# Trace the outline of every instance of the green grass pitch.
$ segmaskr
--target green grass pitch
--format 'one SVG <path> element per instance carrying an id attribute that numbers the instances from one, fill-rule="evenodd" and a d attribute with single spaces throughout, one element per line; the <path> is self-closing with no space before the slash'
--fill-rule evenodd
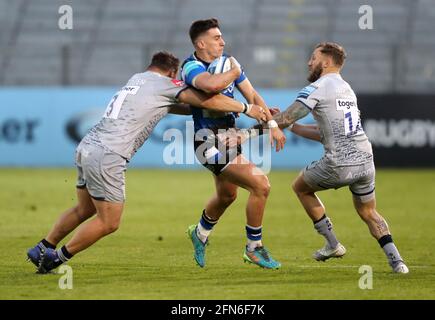
<path id="1" fill-rule="evenodd" d="M 241 189 L 237 200 L 227 211 L 213 232 L 207 252 L 207 266 L 203 269 L 196 266 L 192 256 L 192 246 L 185 233 L 189 224 L 197 223 L 206 200 L 213 194 L 212 176 L 204 169 L 197 171 L 176 171 L 129 169 L 127 173 L 127 202 L 121 226 L 119 230 L 78 255 L 68 263 L 73 269 L 73 289 L 60 289 L 58 284 L 61 274 L 37 275 L 33 265 L 25 261 L 27 249 L 43 238 L 61 212 L 75 203 L 75 169 L 0 169 L 0 299 L 435 299 L 435 170 L 378 170 L 376 190 L 378 210 L 387 219 L 395 241 L 410 270 L 408 275 L 392 274 L 382 251 L 352 207 L 351 195 L 347 188 L 319 193 L 334 224 L 336 234 L 349 251 L 344 258 L 325 262 L 315 262 L 311 257 L 312 253 L 323 245 L 323 239 L 315 232 L 311 223 L 290 188 L 291 182 L 297 175 L 297 171 L 273 171 L 269 176 L 272 188 L 266 209 L 263 227 L 263 241 L 275 258 L 282 263 L 282 268 L 276 271 L 266 270 L 243 263 L 242 258 L 245 242 L 245 206 L 248 192 Z M 361 265 L 370 265 L 373 270 L 373 289 L 361 290 L 358 285 L 361 275 L 358 271 Z"/>

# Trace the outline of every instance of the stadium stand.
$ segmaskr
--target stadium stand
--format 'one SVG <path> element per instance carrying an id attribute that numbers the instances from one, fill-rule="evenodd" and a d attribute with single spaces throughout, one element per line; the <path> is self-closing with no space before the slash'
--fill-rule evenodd
<path id="1" fill-rule="evenodd" d="M 228 52 L 235 55 L 246 68 L 251 81 L 258 87 L 273 88 L 296 88 L 305 83 L 307 58 L 314 44 L 320 41 L 329 40 L 340 42 L 347 49 L 350 62 L 345 68 L 343 74 L 358 92 L 432 92 L 435 88 L 435 63 L 432 58 L 435 51 L 435 0 L 399 0 L 365 1 L 374 8 L 374 30 L 361 30 L 358 26 L 360 1 L 352 0 L 239 0 L 204 1 L 200 0 L 133 0 L 126 2 L 114 0 L 65 1 L 45 0 L 0 0 L 0 48 L 0 84 L 4 86 L 24 85 L 39 86 L 55 86 L 59 85 L 92 86 L 117 85 L 123 82 L 133 73 L 143 69 L 145 63 L 154 51 L 164 49 L 172 51 L 183 60 L 193 50 L 188 37 L 188 28 L 193 20 L 212 17 L 220 19 Z M 73 30 L 60 30 L 58 25 L 60 5 L 71 5 L 73 12 Z M 202 15 L 206 9 L 208 16 Z"/>

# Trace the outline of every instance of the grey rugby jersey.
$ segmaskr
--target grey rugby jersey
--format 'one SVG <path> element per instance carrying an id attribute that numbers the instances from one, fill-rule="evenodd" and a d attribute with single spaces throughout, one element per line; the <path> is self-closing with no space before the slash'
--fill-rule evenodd
<path id="1" fill-rule="evenodd" d="M 176 99 L 179 93 L 187 88 L 182 81 L 172 79 L 151 71 L 146 72 L 135 74 L 120 91 L 115 94 L 107 107 L 102 119 L 87 134 L 82 141 L 86 143 L 103 146 L 129 160 L 145 142 L 158 122 L 168 113 L 170 105 L 176 103 Z"/>
<path id="2" fill-rule="evenodd" d="M 348 83 L 337 73 L 330 73 L 323 76 L 300 91 L 296 100 L 302 103 L 311 110 L 314 118 L 319 126 L 321 138 L 325 151 L 325 157 L 329 164 L 335 166 L 342 166 L 363 164 L 373 159 L 372 149 L 369 141 L 362 127 L 360 117 L 360 112 L 358 108 L 356 95 Z"/>

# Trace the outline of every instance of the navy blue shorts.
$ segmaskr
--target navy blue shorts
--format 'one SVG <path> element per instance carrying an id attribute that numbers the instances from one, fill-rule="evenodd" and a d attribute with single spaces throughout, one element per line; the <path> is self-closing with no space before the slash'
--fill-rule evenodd
<path id="1" fill-rule="evenodd" d="M 194 145 L 195 155 L 199 162 L 210 171 L 217 176 L 239 155 L 242 153 L 241 145 L 237 145 L 237 147 L 229 148 L 228 146 L 218 145 L 218 141 L 216 138 L 213 142 L 205 141 L 194 141 Z"/>

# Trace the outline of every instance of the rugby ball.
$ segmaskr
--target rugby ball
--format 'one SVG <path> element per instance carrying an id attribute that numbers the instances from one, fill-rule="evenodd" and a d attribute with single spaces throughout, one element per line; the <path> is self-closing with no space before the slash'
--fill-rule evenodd
<path id="1" fill-rule="evenodd" d="M 231 68 L 231 62 L 230 57 L 225 56 L 221 56 L 213 61 L 209 66 L 207 70 L 209 73 L 213 74 L 217 74 L 226 72 L 230 70 Z M 234 59 L 237 64 L 238 64 L 239 68 L 241 68 L 240 64 Z M 232 83 L 231 83 L 224 89 L 226 89 L 232 85 Z"/>
<path id="2" fill-rule="evenodd" d="M 231 62 L 229 58 L 230 57 L 222 56 L 213 61 L 209 66 L 207 70 L 209 73 L 213 74 L 217 74 L 226 72 L 230 70 L 231 68 Z"/>

